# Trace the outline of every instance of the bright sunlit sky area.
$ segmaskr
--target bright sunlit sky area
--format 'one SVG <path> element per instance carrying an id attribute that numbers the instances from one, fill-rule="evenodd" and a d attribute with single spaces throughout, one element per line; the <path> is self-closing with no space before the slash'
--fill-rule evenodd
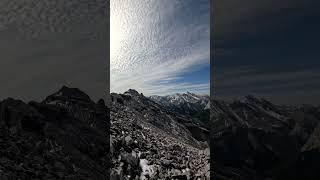
<path id="1" fill-rule="evenodd" d="M 110 86 L 111 92 L 122 93 L 131 88 L 148 95 L 164 95 L 176 93 L 180 93 L 188 91 L 201 94 L 209 94 L 210 64 L 209 53 L 210 55 L 210 9 L 209 0 L 111 0 L 110 6 L 111 10 L 110 18 L 111 38 L 110 42 L 111 52 L 110 66 L 111 80 Z"/>

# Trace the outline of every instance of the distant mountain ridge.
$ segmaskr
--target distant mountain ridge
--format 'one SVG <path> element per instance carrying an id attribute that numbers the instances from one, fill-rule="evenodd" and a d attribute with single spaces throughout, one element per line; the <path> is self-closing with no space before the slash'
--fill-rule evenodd
<path id="1" fill-rule="evenodd" d="M 215 143 L 210 144 L 212 151 L 214 164 L 213 169 L 214 179 L 240 179 L 238 180 L 269 179 L 276 180 L 284 179 L 301 180 L 299 179 L 314 180 L 319 179 L 320 175 L 318 164 L 320 161 L 320 113 L 319 108 L 311 106 L 301 106 L 297 107 L 281 106 L 275 105 L 269 101 L 263 98 L 257 98 L 253 96 L 248 96 L 240 101 L 228 102 L 217 100 L 212 100 L 210 112 L 211 119 L 210 124 L 210 141 Z"/>
<path id="2" fill-rule="evenodd" d="M 193 115 L 207 108 L 208 110 L 210 97 L 207 95 L 201 95 L 189 92 L 185 93 L 177 93 L 172 95 L 160 96 L 157 95 L 151 96 L 149 98 L 171 110 L 179 112 L 184 114 Z"/>

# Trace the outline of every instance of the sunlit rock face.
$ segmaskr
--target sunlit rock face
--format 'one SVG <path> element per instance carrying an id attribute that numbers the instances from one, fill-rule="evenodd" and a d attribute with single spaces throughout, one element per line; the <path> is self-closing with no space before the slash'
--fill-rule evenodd
<path id="1" fill-rule="evenodd" d="M 111 93 L 112 104 L 111 109 L 111 141 L 113 152 L 112 159 L 111 179 L 121 178 L 136 179 L 190 179 L 198 178 L 209 179 L 209 172 L 210 168 L 208 143 L 197 140 L 189 130 L 187 125 L 195 127 L 201 128 L 191 116 L 183 115 L 178 112 L 172 111 L 154 101 L 133 89 L 131 89 L 122 94 Z"/>

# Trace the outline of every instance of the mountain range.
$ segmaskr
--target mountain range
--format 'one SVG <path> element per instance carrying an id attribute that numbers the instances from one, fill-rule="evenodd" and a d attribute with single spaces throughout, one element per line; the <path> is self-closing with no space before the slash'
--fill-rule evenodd
<path id="1" fill-rule="evenodd" d="M 200 121 L 190 115 L 174 111 L 131 89 L 122 94 L 111 93 L 111 106 L 106 106 L 102 98 L 97 102 L 92 101 L 88 95 L 79 89 L 63 86 L 60 90 L 48 96 L 40 102 L 32 101 L 26 103 L 20 100 L 9 98 L 0 101 L 0 179 L 110 179 L 149 179 L 193 179 L 198 178 L 209 179 L 210 164 L 209 159 L 210 155 L 208 142 L 209 136 L 209 131 Z"/>
<path id="2" fill-rule="evenodd" d="M 230 179 L 249 180 L 259 179 L 264 180 L 270 179 L 275 180 L 289 179 L 296 180 L 300 179 L 311 180 L 319 179 L 320 175 L 318 168 L 318 164 L 320 161 L 320 107 L 304 105 L 298 106 L 282 106 L 276 105 L 265 99 L 252 96 L 247 96 L 244 100 L 240 101 L 228 102 L 217 100 L 211 101 L 210 142 L 213 166 L 213 178 L 224 180 Z"/>
<path id="3" fill-rule="evenodd" d="M 96 102 L 92 101 L 88 95 L 79 89 L 64 86 L 58 91 L 48 96 L 40 102 L 31 101 L 27 103 L 17 99 L 9 98 L 2 100 L 0 106 L 0 179 L 104 179 L 108 178 L 113 179 L 208 179 L 212 178 L 224 180 L 238 179 L 243 180 L 272 180 L 293 179 L 317 180 L 320 175 L 318 168 L 320 160 L 320 107 L 305 105 L 295 106 L 282 106 L 276 105 L 265 99 L 248 96 L 243 100 L 230 102 L 215 99 L 209 102 L 207 96 L 197 95 L 190 93 L 178 94 L 165 97 L 154 96 L 149 98 L 131 88 L 123 94 L 110 93 L 111 104 L 106 105 L 102 99 Z M 213 172 L 210 177 L 210 168 Z"/>
<path id="4" fill-rule="evenodd" d="M 164 96 L 160 96 L 154 95 L 149 98 L 160 104 L 173 111 L 180 112 L 178 113 L 184 114 L 193 115 L 205 109 L 206 108 L 208 109 L 209 100 L 209 96 L 207 95 L 199 95 L 192 93 L 189 92 L 185 93 L 178 93 L 171 95 Z"/>

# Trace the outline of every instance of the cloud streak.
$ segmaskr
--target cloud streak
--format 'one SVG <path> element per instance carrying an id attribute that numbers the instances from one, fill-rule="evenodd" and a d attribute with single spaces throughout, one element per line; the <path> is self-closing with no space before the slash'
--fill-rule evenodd
<path id="1" fill-rule="evenodd" d="M 200 92 L 209 92 L 209 83 L 193 82 L 186 82 L 182 81 L 184 74 L 189 72 L 198 70 L 204 66 L 209 65 L 209 56 L 210 52 L 209 45 L 209 0 L 203 0 L 198 2 L 177 0 L 165 0 L 161 1 L 155 0 L 125 0 L 121 1 L 111 0 L 111 65 L 110 69 L 111 73 L 111 92 L 123 92 L 130 88 L 136 89 L 148 95 L 157 94 L 167 94 L 189 90 Z"/>

